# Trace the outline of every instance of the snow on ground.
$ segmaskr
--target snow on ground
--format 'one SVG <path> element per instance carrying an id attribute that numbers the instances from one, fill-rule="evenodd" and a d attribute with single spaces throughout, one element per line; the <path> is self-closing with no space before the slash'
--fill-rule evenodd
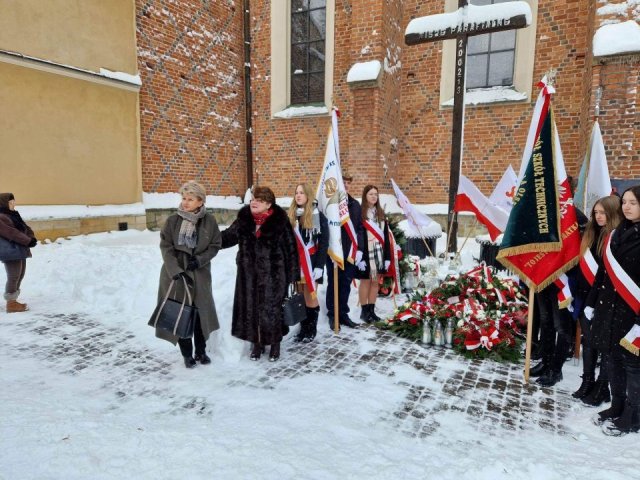
<path id="1" fill-rule="evenodd" d="M 329 373 L 302 374 L 270 383 L 266 371 L 273 365 L 263 360 L 256 363 L 248 360 L 248 345 L 230 336 L 236 248 L 221 251 L 213 263 L 213 291 L 222 328 L 207 343 L 213 364 L 185 370 L 178 349 L 156 338 L 146 323 L 154 307 L 161 261 L 158 232 L 125 231 L 79 236 L 36 247 L 29 262 L 21 299 L 30 303 L 30 312 L 9 315 L 0 312 L 0 379 L 0 479 L 290 479 L 545 479 L 587 478 L 612 480 L 638 478 L 636 449 L 638 437 L 607 438 L 587 420 L 594 411 L 576 406 L 566 421 L 570 435 L 555 434 L 541 428 L 485 433 L 466 414 L 452 410 L 438 413 L 439 428 L 424 439 L 401 434 L 388 419 L 405 397 L 398 379 L 411 383 L 416 370 L 397 367 L 396 378 L 373 371 L 363 379 Z M 371 349 L 371 329 L 340 332 L 353 338 L 363 353 Z M 563 385 L 570 392 L 578 385 L 579 367 L 567 363 Z M 445 367 L 433 376 L 414 379 L 427 387 L 450 373 Z M 477 254 L 478 244 L 468 241 L 462 259 L 467 266 Z M 317 343 L 331 338 L 323 308 Z M 378 301 L 379 313 L 394 309 L 390 299 Z M 358 312 L 355 289 L 350 299 L 354 319 Z M 289 338 L 285 341 L 281 362 L 286 362 Z M 78 328 L 84 328 L 96 338 L 83 338 Z M 84 359 L 89 359 L 86 369 L 73 368 Z M 443 251 L 445 239 L 438 240 L 438 250 Z M 454 360 L 460 368 L 466 360 Z M 0 284 L 6 280 L 1 270 Z"/>

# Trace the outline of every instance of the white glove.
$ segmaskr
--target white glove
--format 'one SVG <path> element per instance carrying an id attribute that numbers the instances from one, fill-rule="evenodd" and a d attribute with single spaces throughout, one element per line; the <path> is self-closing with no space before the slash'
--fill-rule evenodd
<path id="1" fill-rule="evenodd" d="M 583 312 L 586 319 L 590 321 L 593 319 L 594 313 L 594 308 L 589 306 L 587 306 L 586 308 L 585 306 L 584 312 Z"/>
<path id="2" fill-rule="evenodd" d="M 384 263 L 385 272 L 386 271 L 388 271 L 391 263 L 390 260 L 386 260 Z"/>
<path id="3" fill-rule="evenodd" d="M 360 261 L 356 263 L 356 267 L 361 271 L 365 271 L 366 269 L 366 264 L 363 260 Z"/>
<path id="4" fill-rule="evenodd" d="M 355 260 L 355 264 L 357 265 L 361 262 L 363 254 L 363 252 L 359 250 L 358 250 L 356 254 Z M 359 265 L 358 268 L 360 268 Z"/>
<path id="5" fill-rule="evenodd" d="M 321 268 L 315 268 L 313 271 L 313 279 L 316 280 L 317 280 L 323 277 L 323 269 Z"/>

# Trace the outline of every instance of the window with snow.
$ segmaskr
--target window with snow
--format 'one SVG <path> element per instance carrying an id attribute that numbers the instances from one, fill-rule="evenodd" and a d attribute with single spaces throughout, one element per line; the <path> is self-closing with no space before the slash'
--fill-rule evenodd
<path id="1" fill-rule="evenodd" d="M 326 27 L 326 0 L 291 0 L 291 41 L 290 60 L 291 64 L 290 91 L 290 104 L 295 105 L 317 103 L 324 103 L 325 95 L 325 49 Z"/>
<path id="2" fill-rule="evenodd" d="M 513 86 L 515 53 L 516 49 L 516 30 L 505 31 L 469 37 L 467 49 L 466 83 L 467 89 L 484 88 L 498 86 Z M 511 0 L 470 0 L 471 4 L 479 6 L 503 3 Z"/>

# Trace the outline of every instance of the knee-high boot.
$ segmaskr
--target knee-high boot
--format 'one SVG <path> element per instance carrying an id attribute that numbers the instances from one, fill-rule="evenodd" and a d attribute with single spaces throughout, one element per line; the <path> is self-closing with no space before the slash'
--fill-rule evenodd
<path id="1" fill-rule="evenodd" d="M 303 339 L 303 343 L 308 343 L 314 340 L 316 336 L 317 332 L 317 323 L 320 307 L 316 306 L 317 307 L 306 307 L 307 319 L 307 328 L 305 336 Z"/>

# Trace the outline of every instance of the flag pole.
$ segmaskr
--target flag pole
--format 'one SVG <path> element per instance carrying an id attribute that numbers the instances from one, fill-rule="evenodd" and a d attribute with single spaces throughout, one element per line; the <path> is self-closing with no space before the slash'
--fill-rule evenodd
<path id="1" fill-rule="evenodd" d="M 525 383 L 529 382 L 530 365 L 531 355 L 531 350 L 533 330 L 534 297 L 535 293 L 533 287 L 529 286 L 528 320 L 527 323 L 526 347 L 525 362 L 525 368 L 524 375 Z"/>
<path id="2" fill-rule="evenodd" d="M 339 302 L 338 289 L 338 266 L 336 262 L 333 262 L 334 264 L 333 280 L 334 294 L 334 333 L 337 334 L 339 333 Z"/>
<path id="3" fill-rule="evenodd" d="M 449 250 L 451 240 L 451 236 L 450 234 L 453 227 L 453 225 L 454 219 L 457 214 L 458 213 L 454 211 L 451 216 L 451 220 L 447 231 L 447 243 L 445 253 L 445 257 Z"/>
<path id="4" fill-rule="evenodd" d="M 470 237 L 470 233 L 476 228 L 478 221 L 477 217 L 476 216 L 474 222 L 471 227 L 468 228 L 466 234 L 465 239 L 462 245 L 458 251 L 457 251 L 455 256 L 453 260 L 455 260 L 460 257 L 461 252 Z"/>
<path id="5" fill-rule="evenodd" d="M 581 344 L 581 328 L 579 320 L 576 324 L 575 344 L 574 351 L 574 358 L 579 360 L 580 356 Z"/>

